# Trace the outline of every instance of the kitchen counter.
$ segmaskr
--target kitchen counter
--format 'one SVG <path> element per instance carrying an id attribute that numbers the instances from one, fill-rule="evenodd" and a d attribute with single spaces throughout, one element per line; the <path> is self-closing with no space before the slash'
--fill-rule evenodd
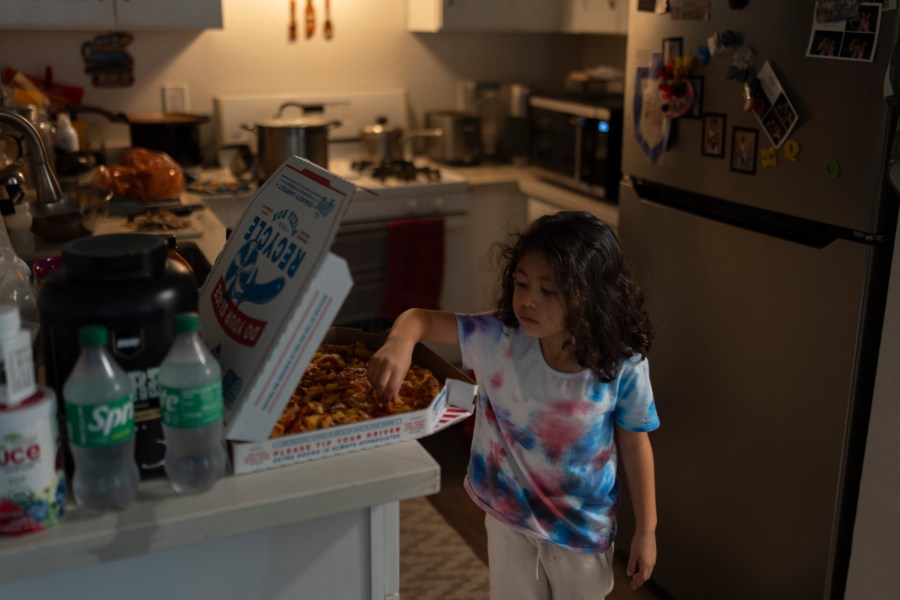
<path id="1" fill-rule="evenodd" d="M 467 181 L 471 192 L 476 192 L 512 186 L 529 199 L 534 199 L 559 210 L 585 210 L 604 220 L 614 229 L 618 229 L 618 205 L 613 202 L 592 197 L 543 180 L 534 175 L 527 167 L 508 164 L 486 163 L 467 167 L 453 165 L 442 168 L 455 174 Z"/>
<path id="2" fill-rule="evenodd" d="M 0 545 L 0 598 L 38 598 L 65 595 L 89 585 L 100 585 L 111 593 L 90 596 L 94 598 L 238 598 L 301 597 L 298 589 L 310 590 L 328 584 L 328 594 L 302 597 L 384 597 L 398 575 L 398 501 L 439 492 L 439 466 L 419 444 L 412 441 L 246 475 L 225 477 L 208 493 L 190 496 L 176 496 L 165 478 L 141 482 L 137 502 L 124 511 L 93 517 L 72 504 L 62 522 L 44 532 L 5 539 Z M 190 579 L 181 590 L 172 583 L 190 571 Z M 354 589 L 353 595 L 344 595 L 340 590 Z M 362 588 L 371 590 L 371 595 L 357 593 Z"/>

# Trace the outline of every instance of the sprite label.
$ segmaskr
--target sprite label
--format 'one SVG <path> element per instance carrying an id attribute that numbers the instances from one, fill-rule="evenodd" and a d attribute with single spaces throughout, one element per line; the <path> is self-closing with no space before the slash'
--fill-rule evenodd
<path id="1" fill-rule="evenodd" d="M 162 423 L 168 426 L 178 428 L 196 428 L 206 426 L 221 420 L 223 416 L 222 386 L 220 381 L 216 381 L 205 386 L 196 388 L 177 388 L 165 386 L 161 386 L 160 404 L 162 415 Z"/>
<path id="2" fill-rule="evenodd" d="M 65 410 L 71 444 L 84 447 L 96 447 L 111 446 L 125 441 L 135 434 L 134 415 L 134 408 L 131 395 L 127 394 L 119 399 L 106 403 L 87 405 L 79 405 L 69 402 L 65 402 Z"/>

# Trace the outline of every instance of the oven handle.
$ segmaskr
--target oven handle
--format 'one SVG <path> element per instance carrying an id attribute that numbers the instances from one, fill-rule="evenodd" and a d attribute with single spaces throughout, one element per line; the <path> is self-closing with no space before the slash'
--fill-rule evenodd
<path id="1" fill-rule="evenodd" d="M 404 220 L 404 218 L 400 217 L 396 219 L 346 224 L 342 224 L 339 229 L 339 233 L 359 233 L 384 229 L 387 223 L 394 220 Z M 454 217 L 463 217 L 467 216 L 467 212 L 458 211 L 454 212 L 443 213 L 427 216 L 412 216 L 407 218 L 411 220 L 442 217 L 448 220 L 446 224 L 447 227 L 453 227 L 463 224 L 464 219 L 457 219 Z"/>

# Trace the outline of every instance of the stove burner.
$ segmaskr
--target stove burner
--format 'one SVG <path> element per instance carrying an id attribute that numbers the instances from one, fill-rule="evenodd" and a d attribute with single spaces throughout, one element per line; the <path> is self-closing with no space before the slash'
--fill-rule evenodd
<path id="1" fill-rule="evenodd" d="M 370 161 L 359 160 L 352 163 L 352 168 L 359 172 L 371 171 L 370 176 L 383 182 L 390 178 L 408 182 L 420 180 L 438 182 L 442 179 L 439 170 L 426 167 L 418 167 L 412 162 L 403 160 L 385 161 L 376 164 Z"/>

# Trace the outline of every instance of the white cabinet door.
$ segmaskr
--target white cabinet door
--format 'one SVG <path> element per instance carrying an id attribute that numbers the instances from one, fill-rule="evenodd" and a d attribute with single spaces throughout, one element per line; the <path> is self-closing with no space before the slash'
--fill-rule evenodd
<path id="1" fill-rule="evenodd" d="M 570 33 L 582 33 L 627 34 L 628 12 L 628 6 L 629 0 L 566 0 L 563 18 L 563 30 Z"/>
<path id="2" fill-rule="evenodd" d="M 468 312 L 478 312 L 492 309 L 499 275 L 496 249 L 498 244 L 506 241 L 510 234 L 520 232 L 526 224 L 526 213 L 525 198 L 519 191 L 516 185 L 508 186 L 487 186 L 483 189 L 473 188 L 470 199 L 469 211 L 468 294 Z"/>
<path id="3" fill-rule="evenodd" d="M 114 0 L 0 0 L 0 29 L 43 28 L 57 29 L 102 28 L 111 28 L 116 26 Z"/>
<path id="4" fill-rule="evenodd" d="M 160 30 L 222 28 L 222 15 L 221 0 L 0 0 L 0 29 L 63 29 L 67 30 L 92 29 Z"/>
<path id="5" fill-rule="evenodd" d="M 562 23 L 562 14 L 558 3 L 550 0 L 407 0 L 407 25 L 409 30 L 427 32 L 450 31 L 559 31 Z"/>
<path id="6" fill-rule="evenodd" d="M 128 30 L 147 29 L 192 29 L 219 28 L 223 26 L 221 0 L 117 0 L 117 26 Z"/>

